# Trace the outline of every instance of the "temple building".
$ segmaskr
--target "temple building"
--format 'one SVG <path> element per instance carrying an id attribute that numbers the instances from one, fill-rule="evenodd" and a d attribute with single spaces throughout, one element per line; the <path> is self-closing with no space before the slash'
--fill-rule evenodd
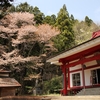
<path id="1" fill-rule="evenodd" d="M 48 59 L 47 62 L 50 62 L 51 64 L 55 64 L 60 66 L 62 70 L 63 74 L 63 80 L 64 80 L 63 84 L 63 88 L 61 92 L 62 95 L 69 95 L 67 94 L 71 92 L 74 93 L 79 93 L 77 92 L 84 90 L 82 89 L 86 89 L 100 87 L 100 29 L 99 31 L 93 32 L 93 35 L 91 39 L 70 49 L 53 57 Z"/>

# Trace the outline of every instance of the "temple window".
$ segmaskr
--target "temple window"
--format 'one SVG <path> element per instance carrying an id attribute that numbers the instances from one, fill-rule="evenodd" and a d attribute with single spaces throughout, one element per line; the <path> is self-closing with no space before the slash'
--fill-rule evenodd
<path id="1" fill-rule="evenodd" d="M 74 73 L 76 74 L 72 74 L 72 78 L 73 86 L 80 86 L 81 85 L 80 78 L 80 73 Z"/>

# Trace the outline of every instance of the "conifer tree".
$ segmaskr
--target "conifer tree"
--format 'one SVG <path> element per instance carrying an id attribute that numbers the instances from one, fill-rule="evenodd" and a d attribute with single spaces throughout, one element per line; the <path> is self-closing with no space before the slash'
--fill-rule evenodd
<path id="1" fill-rule="evenodd" d="M 3 7 L 7 8 L 7 7 L 11 6 L 11 4 L 9 4 L 15 0 L 0 0 L 0 6 Z"/>
<path id="2" fill-rule="evenodd" d="M 33 7 L 31 6 L 26 2 L 24 3 L 22 3 L 17 6 L 16 7 L 16 12 L 26 12 L 33 13 Z"/>
<path id="3" fill-rule="evenodd" d="M 34 19 L 36 22 L 36 24 L 42 24 L 43 22 L 44 14 L 40 11 L 38 7 L 34 7 L 34 9 L 33 13 L 35 17 Z"/>
<path id="4" fill-rule="evenodd" d="M 55 43 L 55 47 L 60 51 L 67 49 L 69 49 L 74 43 L 74 32 L 72 26 L 73 28 L 73 24 L 72 21 L 69 16 L 69 14 L 67 10 L 65 3 L 58 13 L 58 16 L 57 17 L 55 26 L 56 26 L 60 29 L 61 33 L 62 34 L 58 35 L 59 36 L 53 39 L 53 40 Z"/>
<path id="5" fill-rule="evenodd" d="M 12 5 L 11 2 L 15 1 L 13 0 L 0 0 L 0 19 L 6 15 L 8 7 L 10 7 Z"/>
<path id="6" fill-rule="evenodd" d="M 87 15 L 85 18 L 85 22 L 89 27 L 91 25 L 93 21 L 90 19 L 89 18 Z"/>
<path id="7" fill-rule="evenodd" d="M 10 9 L 9 12 L 28 12 L 32 14 L 34 14 L 34 19 L 37 25 L 42 24 L 43 24 L 44 14 L 40 11 L 38 7 L 35 7 L 31 6 L 26 2 L 24 3 L 22 3 L 15 7 L 13 5 Z"/>
<path id="8" fill-rule="evenodd" d="M 46 23 L 50 25 L 54 25 L 56 22 L 56 16 L 54 14 L 50 16 L 49 15 L 47 16 L 43 19 L 43 23 Z"/>

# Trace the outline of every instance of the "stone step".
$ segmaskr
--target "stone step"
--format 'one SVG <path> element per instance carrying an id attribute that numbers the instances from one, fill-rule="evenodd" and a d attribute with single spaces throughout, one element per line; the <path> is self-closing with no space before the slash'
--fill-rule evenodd
<path id="1" fill-rule="evenodd" d="M 100 95 L 100 88 L 92 88 L 88 89 L 84 89 L 82 90 L 78 93 L 76 94 L 79 95 Z"/>
<path id="2" fill-rule="evenodd" d="M 100 93 L 100 91 L 83 91 L 79 92 L 79 94 L 82 93 Z"/>

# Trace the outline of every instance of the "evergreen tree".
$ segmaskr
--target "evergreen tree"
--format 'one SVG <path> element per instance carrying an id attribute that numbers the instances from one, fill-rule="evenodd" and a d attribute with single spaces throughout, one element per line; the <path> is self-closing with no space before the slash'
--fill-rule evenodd
<path id="1" fill-rule="evenodd" d="M 26 12 L 33 13 L 33 7 L 31 6 L 26 2 L 24 3 L 19 4 L 21 5 L 16 6 L 16 12 Z"/>
<path id="2" fill-rule="evenodd" d="M 43 21 L 43 23 L 46 23 L 50 25 L 54 25 L 56 22 L 56 16 L 54 14 L 50 16 L 46 16 Z"/>
<path id="3" fill-rule="evenodd" d="M 87 15 L 85 18 L 85 22 L 89 27 L 91 25 L 93 21 L 90 19 L 89 18 Z"/>
<path id="4" fill-rule="evenodd" d="M 10 6 L 11 6 L 11 2 L 15 1 L 13 0 L 0 0 L 0 6 L 5 8 L 5 9 Z"/>
<path id="5" fill-rule="evenodd" d="M 7 13 L 8 8 L 12 5 L 11 2 L 15 1 L 13 0 L 0 0 L 0 19 L 2 19 Z"/>
<path id="6" fill-rule="evenodd" d="M 34 14 L 34 19 L 37 25 L 38 24 L 42 24 L 43 23 L 44 15 L 39 9 L 40 8 L 36 7 L 30 6 L 26 1 L 25 3 L 21 3 L 21 4 L 15 7 L 13 5 L 10 9 L 9 12 L 28 12 L 32 14 Z"/>
<path id="7" fill-rule="evenodd" d="M 49 15 L 45 17 L 43 21 L 43 23 L 47 23 L 50 24 L 51 19 L 51 15 L 50 17 Z"/>
<path id="8" fill-rule="evenodd" d="M 34 16 L 35 16 L 34 20 L 36 21 L 36 24 L 42 24 L 43 23 L 44 15 L 39 9 L 38 7 L 34 7 L 33 12 Z"/>
<path id="9" fill-rule="evenodd" d="M 70 18 L 73 24 L 74 24 L 76 20 L 75 20 L 73 15 L 71 14 Z"/>
<path id="10" fill-rule="evenodd" d="M 74 33 L 73 29 L 73 25 L 72 21 L 69 16 L 69 14 L 67 10 L 65 3 L 62 8 L 60 10 L 58 14 L 55 26 L 56 26 L 60 29 L 61 33 L 62 34 L 58 35 L 59 36 L 53 39 L 53 40 L 55 43 L 55 47 L 60 51 L 67 49 L 68 49 L 73 45 L 74 41 L 74 34 L 72 33 Z"/>
<path id="11" fill-rule="evenodd" d="M 51 23 L 54 24 L 56 23 L 56 15 L 52 14 L 54 15 L 51 15 Z"/>
<path id="12" fill-rule="evenodd" d="M 16 8 L 13 4 L 9 9 L 9 12 L 16 12 Z"/>

